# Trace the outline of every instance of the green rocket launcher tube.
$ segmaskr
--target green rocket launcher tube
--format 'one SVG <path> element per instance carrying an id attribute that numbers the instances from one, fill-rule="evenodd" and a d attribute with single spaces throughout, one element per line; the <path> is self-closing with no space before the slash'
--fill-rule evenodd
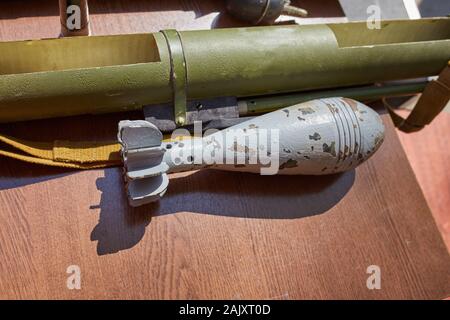
<path id="1" fill-rule="evenodd" d="M 182 31 L 168 30 L 150 34 L 81 37 L 11 42 L 0 42 L 0 122 L 6 122 L 73 115 L 114 112 L 141 108 L 145 105 L 170 103 L 174 105 L 174 114 L 178 124 L 184 123 L 186 101 L 219 97 L 251 97 L 367 84 L 386 81 L 437 75 L 446 65 L 450 57 L 450 18 L 386 21 L 381 23 L 381 29 L 368 29 L 365 22 L 333 24 L 220 29 L 197 31 Z"/>

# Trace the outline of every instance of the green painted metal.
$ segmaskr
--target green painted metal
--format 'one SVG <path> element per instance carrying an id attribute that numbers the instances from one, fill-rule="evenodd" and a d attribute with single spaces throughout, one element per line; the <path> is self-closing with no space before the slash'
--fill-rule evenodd
<path id="1" fill-rule="evenodd" d="M 178 126 L 184 125 L 186 118 L 187 88 L 187 79 L 186 64 L 182 44 L 178 32 L 175 30 L 164 30 L 160 32 L 165 36 L 170 54 L 170 59 L 171 69 L 170 80 L 172 85 L 174 110 L 174 118 Z"/>
<path id="2" fill-rule="evenodd" d="M 186 67 L 187 100 L 227 96 L 246 97 L 368 84 L 385 81 L 436 75 L 443 69 L 450 57 L 450 18 L 432 19 L 387 21 L 381 23 L 381 29 L 370 30 L 363 22 L 294 26 L 280 26 L 187 31 L 177 32 L 182 45 Z M 170 102 L 174 100 L 170 50 L 162 32 L 150 34 L 81 37 L 13 42 L 0 42 L 0 122 L 5 122 L 92 113 L 101 113 L 137 109 L 144 105 Z"/>
<path id="3" fill-rule="evenodd" d="M 318 90 L 310 92 L 306 92 L 266 96 L 262 96 L 245 98 L 239 101 L 241 108 L 240 115 L 249 115 L 270 112 L 282 108 L 298 104 L 304 102 L 321 98 L 336 97 L 346 97 L 362 101 L 366 101 L 385 97 L 406 96 L 421 93 L 429 82 L 425 81 L 417 83 L 397 84 L 378 86 L 366 86 L 334 89 L 328 90 Z"/>

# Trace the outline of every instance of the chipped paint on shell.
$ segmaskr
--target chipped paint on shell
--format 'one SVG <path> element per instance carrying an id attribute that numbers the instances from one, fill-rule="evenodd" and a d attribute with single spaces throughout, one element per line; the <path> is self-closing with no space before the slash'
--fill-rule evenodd
<path id="1" fill-rule="evenodd" d="M 293 159 L 288 159 L 288 160 L 280 165 L 279 169 L 281 170 L 289 168 L 294 168 L 298 166 L 298 161 Z"/>
<path id="2" fill-rule="evenodd" d="M 314 113 L 316 111 L 312 108 L 310 107 L 305 107 L 297 109 L 303 114 L 301 115 L 306 115 Z"/>
<path id="3" fill-rule="evenodd" d="M 328 153 L 329 153 L 334 157 L 336 157 L 335 142 L 334 140 L 333 142 L 331 142 L 329 146 L 327 143 L 323 143 L 323 152 Z"/>
<path id="4" fill-rule="evenodd" d="M 319 133 L 315 132 L 313 135 L 309 135 L 309 139 L 311 140 L 315 140 L 316 141 L 321 139 L 321 137 Z"/>

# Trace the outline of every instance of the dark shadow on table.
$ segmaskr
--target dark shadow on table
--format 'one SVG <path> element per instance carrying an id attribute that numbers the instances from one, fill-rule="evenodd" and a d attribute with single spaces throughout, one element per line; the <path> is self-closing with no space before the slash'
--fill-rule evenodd
<path id="1" fill-rule="evenodd" d="M 17 188 L 63 177 L 77 172 L 77 170 L 52 167 L 49 167 L 23 162 L 16 160 L 7 158 L 0 156 L 0 191 Z"/>
<path id="2" fill-rule="evenodd" d="M 145 233 L 145 229 L 151 220 L 152 216 L 148 211 L 152 207 L 147 207 L 133 208 L 128 206 L 123 185 L 122 170 L 117 168 L 104 169 L 105 176 L 97 179 L 96 184 L 101 193 L 100 205 L 91 206 L 90 209 L 95 209 L 100 208 L 99 221 L 91 233 L 91 241 L 98 241 L 97 246 L 97 251 L 98 255 L 112 254 L 133 247 L 141 240 Z"/>
<path id="3" fill-rule="evenodd" d="M 354 183 L 355 177 L 354 170 L 345 173 L 325 176 L 264 176 L 248 173 L 228 172 L 216 170 L 202 170 L 185 177 L 174 178 L 170 180 L 169 188 L 166 194 L 161 200 L 158 207 L 153 209 L 152 213 L 154 216 L 186 211 L 204 214 L 218 215 L 234 217 L 276 219 L 293 219 L 306 217 L 324 213 L 336 205 L 345 195 Z"/>
<path id="4" fill-rule="evenodd" d="M 132 208 L 128 206 L 123 183 L 121 169 L 106 169 L 104 177 L 97 179 L 97 188 L 102 192 L 100 204 L 90 209 L 100 208 L 99 222 L 91 233 L 91 241 L 98 241 L 97 250 L 99 255 L 108 254 L 131 248 L 137 244 L 144 236 L 146 227 L 150 224 L 152 217 L 187 211 L 196 213 L 236 217 L 274 219 L 297 219 L 325 213 L 336 205 L 352 187 L 355 179 L 355 170 L 340 174 L 325 176 L 263 176 L 252 174 L 206 170 L 197 171 L 183 177 L 171 177 L 169 189 L 160 202 L 147 205 L 137 208 Z"/>

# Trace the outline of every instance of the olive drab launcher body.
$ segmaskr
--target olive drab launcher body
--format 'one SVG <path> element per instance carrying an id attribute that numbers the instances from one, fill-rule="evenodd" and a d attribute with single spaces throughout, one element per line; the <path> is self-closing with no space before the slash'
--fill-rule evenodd
<path id="1" fill-rule="evenodd" d="M 450 18 L 383 21 L 380 29 L 368 29 L 365 22 L 292 26 L 277 26 L 186 31 L 165 30 L 158 33 L 79 37 L 11 42 L 0 42 L 0 122 L 6 122 L 85 114 L 114 112 L 140 108 L 147 105 L 153 106 L 168 104 L 173 111 L 173 119 L 180 125 L 189 123 L 189 102 L 201 99 L 256 97 L 328 88 L 355 86 L 391 80 L 435 76 L 443 69 L 450 57 Z M 248 112 L 258 108 L 247 102 Z"/>

